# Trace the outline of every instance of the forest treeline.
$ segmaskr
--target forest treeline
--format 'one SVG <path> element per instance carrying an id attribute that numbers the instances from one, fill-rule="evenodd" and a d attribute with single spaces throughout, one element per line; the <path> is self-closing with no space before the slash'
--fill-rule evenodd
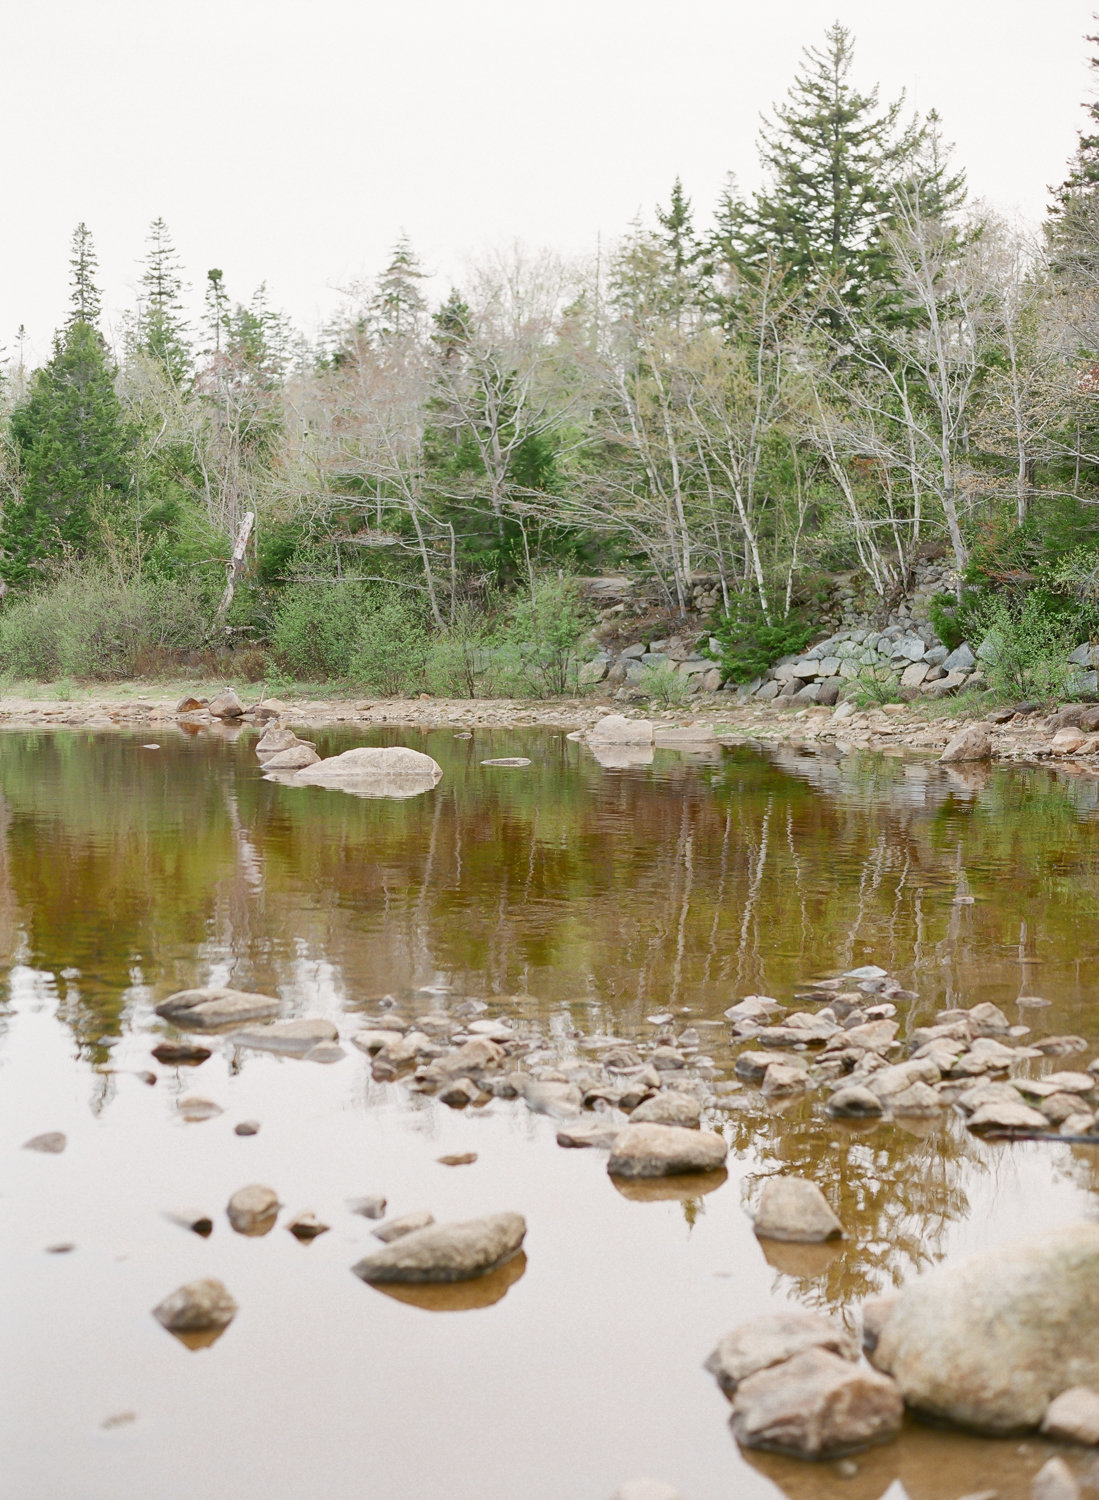
<path id="1" fill-rule="evenodd" d="M 785 623 L 804 625 L 823 576 L 854 570 L 883 608 L 903 596 L 921 556 L 947 555 L 959 581 L 937 617 L 944 633 L 990 591 L 1069 618 L 1085 634 L 1099 623 L 1099 102 L 1088 107 L 1085 129 L 1040 234 L 1028 236 L 970 197 L 934 113 L 921 117 L 856 86 L 852 35 L 838 23 L 807 51 L 793 84 L 760 133 L 762 189 L 745 196 L 732 179 L 706 222 L 678 179 L 651 222 L 636 221 L 613 247 L 582 263 L 515 248 L 484 258 L 436 304 L 415 248 L 402 237 L 378 277 L 348 290 L 341 312 L 312 340 L 297 334 L 260 289 L 241 301 L 217 268 L 206 272 L 202 320 L 187 318 L 187 278 L 162 219 L 151 225 L 136 304 L 115 350 L 103 338 L 93 238 L 83 223 L 73 237 L 70 313 L 41 369 L 7 359 L 0 433 L 0 669 L 37 675 L 134 671 L 151 655 L 226 643 L 298 677 L 377 677 L 377 661 L 402 650 L 422 660 L 432 641 L 481 639 L 489 620 L 509 620 L 513 638 L 582 628 L 570 577 L 618 569 L 649 580 L 671 611 L 686 612 L 696 579 L 716 580 L 722 639 L 765 633 L 780 651 Z M 256 517 L 234 597 L 224 598 L 226 567 L 247 514 Z"/>

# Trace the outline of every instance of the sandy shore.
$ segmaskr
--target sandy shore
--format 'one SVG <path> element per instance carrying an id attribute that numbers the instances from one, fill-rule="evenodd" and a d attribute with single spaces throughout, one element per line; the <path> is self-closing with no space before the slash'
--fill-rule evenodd
<path id="1" fill-rule="evenodd" d="M 278 705 L 280 721 L 299 729 L 344 726 L 404 726 L 420 729 L 451 728 L 455 730 L 542 727 L 564 731 L 585 730 L 609 712 L 624 712 L 635 719 L 648 717 L 661 726 L 710 724 L 722 742 L 791 745 L 831 744 L 843 752 L 863 749 L 927 755 L 938 755 L 957 731 L 978 718 L 973 714 L 946 717 L 929 713 L 919 705 L 890 705 L 861 712 L 846 704 L 837 710 L 811 706 L 793 711 L 770 704 L 741 706 L 722 693 L 693 701 L 690 710 L 659 711 L 597 698 L 540 701 L 519 700 L 368 699 L 300 697 L 269 701 Z M 178 723 L 176 710 L 183 692 L 179 684 L 126 683 L 104 689 L 80 688 L 64 699 L 45 687 L 39 696 L 0 696 L 0 728 L 150 729 Z M 1089 735 L 1075 752 L 1056 754 L 1052 744 L 1057 727 L 1051 715 L 1031 714 L 992 727 L 993 758 L 1018 761 L 1065 760 L 1099 772 L 1099 737 Z M 212 697 L 222 685 L 210 684 L 187 688 L 199 698 Z M 241 693 L 246 706 L 259 701 L 258 694 Z"/>

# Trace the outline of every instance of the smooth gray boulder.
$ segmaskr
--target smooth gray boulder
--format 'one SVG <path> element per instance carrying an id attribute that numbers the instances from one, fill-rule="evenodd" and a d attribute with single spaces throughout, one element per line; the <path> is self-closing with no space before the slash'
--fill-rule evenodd
<path id="1" fill-rule="evenodd" d="M 442 769 L 432 757 L 407 747 L 359 747 L 320 761 L 297 772 L 294 779 L 296 785 L 312 785 L 343 790 L 367 797 L 386 797 L 400 799 L 419 795 L 433 788 L 442 777 Z"/>
<path id="2" fill-rule="evenodd" d="M 778 1176 L 767 1179 L 763 1186 L 754 1220 L 755 1233 L 758 1237 L 798 1243 L 817 1243 L 844 1236 L 842 1224 L 816 1184 L 805 1178 L 786 1176 Z"/>
<path id="3" fill-rule="evenodd" d="M 388 1244 L 408 1234 L 430 1226 L 435 1223 L 434 1215 L 429 1211 L 421 1210 L 389 1220 L 372 1231 L 373 1236 L 383 1243 Z"/>
<path id="4" fill-rule="evenodd" d="M 204 1278 L 180 1286 L 153 1309 L 153 1316 L 172 1333 L 199 1333 L 224 1329 L 232 1320 L 238 1310 L 238 1305 L 221 1281 L 213 1278 Z"/>
<path id="5" fill-rule="evenodd" d="M 258 758 L 265 762 L 275 755 L 307 742 L 301 741 L 292 729 L 276 727 L 272 723 L 256 743 L 255 751 Z M 311 742 L 309 747 L 315 749 Z"/>
<path id="6" fill-rule="evenodd" d="M 900 1390 L 891 1379 L 820 1348 L 811 1348 L 787 1361 L 748 1376 L 736 1388 L 731 1423 L 735 1437 L 743 1446 L 782 1452 L 805 1458 L 818 1459 L 843 1455 L 893 1438 L 900 1429 L 904 1408 Z"/>
<path id="7" fill-rule="evenodd" d="M 1044 1115 L 1018 1099 L 1017 1102 L 1003 1101 L 986 1102 L 977 1107 L 969 1117 L 967 1123 L 969 1130 L 977 1134 L 997 1130 L 1009 1130 L 1044 1131 L 1048 1129 L 1049 1123 Z"/>
<path id="8" fill-rule="evenodd" d="M 968 644 L 964 642 L 947 655 L 938 663 L 949 673 L 967 673 L 973 671 L 977 664 L 976 657 Z"/>
<path id="9" fill-rule="evenodd" d="M 613 1146 L 607 1169 L 610 1175 L 625 1178 L 650 1178 L 716 1170 L 724 1167 L 728 1147 L 723 1137 L 712 1132 L 663 1124 L 629 1124 L 620 1134 Z"/>
<path id="10" fill-rule="evenodd" d="M 909 1405 L 930 1416 L 987 1433 L 1009 1433 L 1039 1426 L 1054 1398 L 1075 1386 L 1099 1387 L 1099 1224 L 1079 1223 L 1048 1231 L 1044 1235 L 939 1267 L 904 1287 L 877 1343 L 873 1363 L 896 1379 Z"/>
<path id="11" fill-rule="evenodd" d="M 799 1312 L 787 1312 L 756 1318 L 725 1335 L 705 1362 L 704 1368 L 715 1377 L 725 1394 L 732 1397 L 741 1381 L 761 1370 L 780 1364 L 811 1348 L 822 1348 L 852 1363 L 859 1358 L 859 1346 L 854 1336 L 841 1325 L 819 1315 Z"/>
<path id="12" fill-rule="evenodd" d="M 176 993 L 155 1007 L 156 1013 L 184 1029 L 200 1030 L 213 1029 L 270 1017 L 278 1014 L 282 1004 L 277 998 L 223 987 L 209 987 L 186 990 Z"/>
<path id="13" fill-rule="evenodd" d="M 355 1274 L 368 1283 L 424 1282 L 453 1282 L 481 1276 L 511 1260 L 521 1249 L 526 1231 L 525 1219 L 517 1213 L 505 1212 L 465 1221 L 437 1224 L 411 1232 L 363 1258 L 352 1268 Z"/>

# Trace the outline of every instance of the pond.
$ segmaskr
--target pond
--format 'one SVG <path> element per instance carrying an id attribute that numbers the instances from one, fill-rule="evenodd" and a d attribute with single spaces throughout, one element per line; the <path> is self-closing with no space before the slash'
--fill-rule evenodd
<path id="1" fill-rule="evenodd" d="M 941 1260 L 1098 1212 L 1099 1154 L 1087 1145 L 977 1141 L 953 1113 L 934 1123 L 843 1125 L 826 1119 L 819 1098 L 777 1107 L 735 1080 L 726 1006 L 752 992 L 788 1000 L 807 981 L 878 963 L 919 997 L 899 1006 L 902 1036 L 944 1007 L 990 1000 L 1035 1034 L 1076 1033 L 1099 1049 L 1099 781 L 1013 767 L 951 772 L 923 760 L 778 750 L 657 751 L 651 765 L 601 766 L 585 747 L 549 731 L 321 733 L 323 755 L 360 743 L 410 743 L 444 766 L 437 789 L 403 802 L 264 780 L 248 733 L 168 731 L 155 747 L 124 733 L 39 732 L 0 735 L 0 1195 L 5 1297 L 0 1443 L 3 1494 L 20 1500 L 370 1495 L 371 1500 L 606 1500 L 626 1478 L 652 1473 L 690 1499 L 875 1500 L 899 1477 L 914 1500 L 949 1500 L 988 1487 L 1021 1498 L 1049 1445 L 974 1439 L 909 1423 L 899 1441 L 838 1465 L 740 1453 L 727 1426 L 728 1405 L 702 1363 L 723 1332 L 756 1313 L 792 1304 L 852 1318 L 862 1300 Z M 700 1032 L 709 1124 L 729 1139 L 728 1179 L 686 1189 L 614 1185 L 601 1152 L 560 1149 L 556 1122 L 511 1099 L 459 1111 L 373 1074 L 355 1047 L 327 1067 L 217 1040 L 201 1067 L 160 1066 L 150 1048 L 174 1032 L 152 1008 L 173 991 L 210 982 L 281 996 L 286 1016 L 329 1016 L 346 1039 L 384 1003 L 411 1017 L 474 1000 L 542 1036 L 542 1054 L 566 1064 L 614 1038 L 648 1045 L 664 1012 Z M 376 1242 L 348 1199 L 381 1193 L 393 1215 L 428 1209 L 440 1220 L 513 1209 L 527 1217 L 526 1259 L 482 1296 L 387 1296 L 349 1271 Z M 762 1246 L 746 1211 L 764 1177 L 781 1169 L 812 1175 L 839 1211 L 848 1237 L 832 1247 Z M 160 1327 L 149 1311 L 182 1281 L 218 1276 L 241 1308 L 213 1345 L 191 1350 Z M 289 1213 L 310 1208 L 332 1229 L 306 1245 L 278 1226 L 260 1239 L 234 1234 L 223 1213 L 231 1192 L 269 1182 Z M 183 1119 L 178 1100 L 197 1093 L 224 1111 L 199 1123 Z M 31 1135 L 64 1131 L 63 1155 L 21 1150 Z M 215 1220 L 206 1239 L 171 1216 L 194 1206 Z M 530 765 L 486 768 L 483 760 L 516 756 Z M 469 1152 L 472 1165 L 443 1166 L 439 1156 Z"/>

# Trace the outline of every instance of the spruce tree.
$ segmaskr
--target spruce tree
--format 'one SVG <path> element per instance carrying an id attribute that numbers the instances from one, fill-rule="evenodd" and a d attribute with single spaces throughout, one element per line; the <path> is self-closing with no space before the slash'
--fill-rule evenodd
<path id="1" fill-rule="evenodd" d="M 664 248 L 669 270 L 669 300 L 677 327 L 687 305 L 695 300 L 695 273 L 700 251 L 693 229 L 691 203 L 684 191 L 681 180 L 678 176 L 674 180 L 668 208 L 657 207 L 656 216 L 663 233 L 659 236 Z"/>
<path id="2" fill-rule="evenodd" d="M 790 281 L 813 290 L 830 283 L 848 305 L 859 306 L 874 283 L 889 278 L 888 253 L 882 237 L 890 222 L 892 186 L 912 161 L 924 133 L 918 122 L 900 125 L 903 98 L 881 107 L 877 88 L 862 94 L 852 85 L 853 39 L 849 31 L 837 22 L 826 33 L 824 46 L 804 49 L 804 62 L 785 103 L 778 106 L 761 134 L 760 155 L 770 180 L 745 213 L 745 233 L 738 260 L 748 270 L 771 258 L 782 264 Z"/>
<path id="3" fill-rule="evenodd" d="M 87 227 L 81 223 L 73 238 L 72 306 L 66 326 L 56 335 L 52 359 L 32 376 L 26 401 L 11 414 L 11 432 L 18 451 L 20 472 L 18 493 L 5 507 L 2 530 L 4 580 L 10 584 L 25 581 L 44 560 L 66 548 L 83 553 L 91 543 L 95 507 L 121 505 L 130 484 L 129 439 L 114 385 L 114 371 L 105 342 L 93 322 L 99 311 L 99 295 L 94 283 L 95 257 Z"/>
<path id="4" fill-rule="evenodd" d="M 141 300 L 135 328 L 134 348 L 159 361 L 175 384 L 184 384 L 190 375 L 191 355 L 188 338 L 188 326 L 182 303 L 184 283 L 179 262 L 168 228 L 163 219 L 159 217 L 152 222 L 147 240 L 148 247 L 141 279 Z"/>
<path id="5" fill-rule="evenodd" d="M 1063 277 L 1093 286 L 1099 274 L 1099 151 L 1099 95 L 1084 106 L 1088 122 L 1079 133 L 1077 146 L 1066 179 L 1051 191 L 1053 195 L 1046 227 L 1054 268 Z M 1099 77 L 1099 55 L 1093 55 L 1088 62 L 1094 76 Z M 1099 35 L 1089 35 L 1084 40 L 1099 46 Z"/>
<path id="6" fill-rule="evenodd" d="M 370 305 L 372 320 L 379 334 L 384 338 L 400 338 L 409 336 L 415 332 L 426 310 L 426 302 L 418 284 L 425 279 L 425 274 L 407 236 L 402 234 L 392 252 L 390 261 L 377 282 L 375 293 Z"/>

